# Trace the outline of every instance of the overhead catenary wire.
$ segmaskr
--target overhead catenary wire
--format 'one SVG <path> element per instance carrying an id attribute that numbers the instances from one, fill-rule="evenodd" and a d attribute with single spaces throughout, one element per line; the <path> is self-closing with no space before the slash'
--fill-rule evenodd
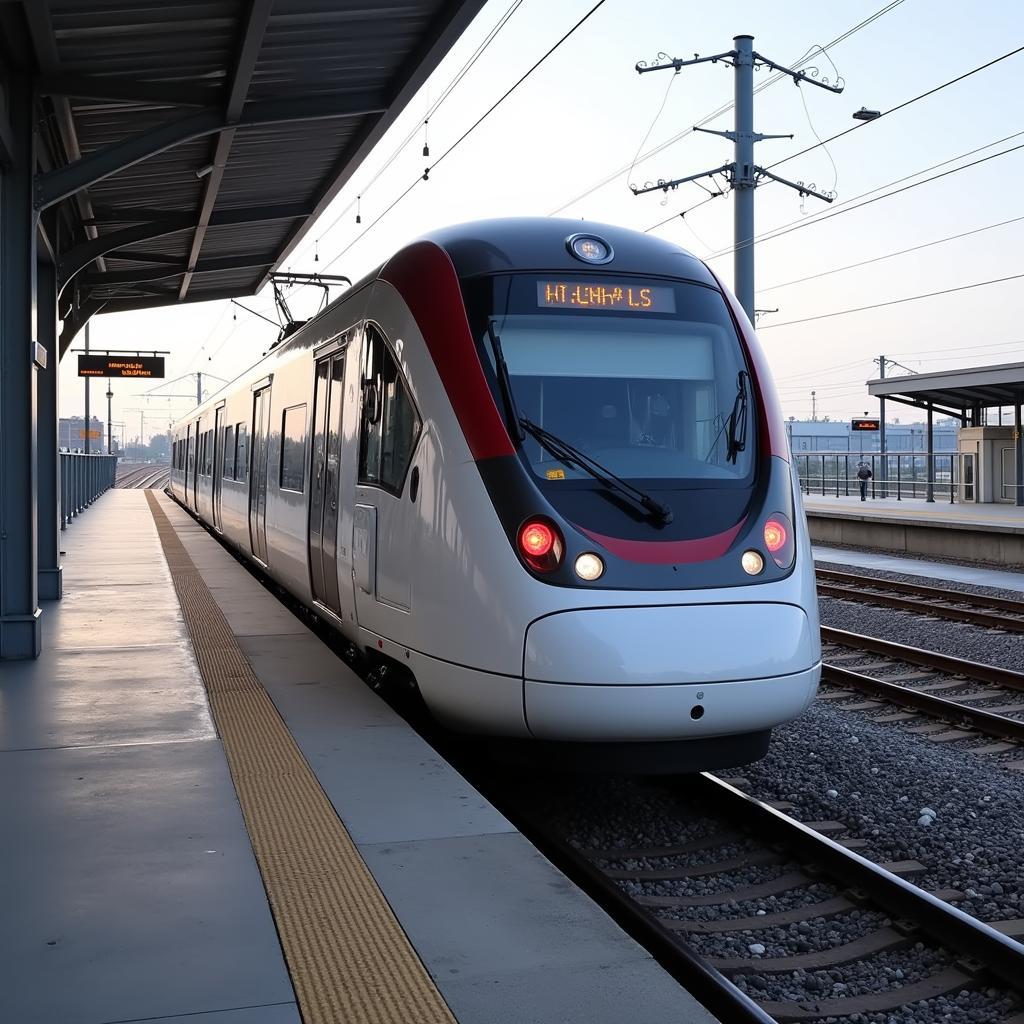
<path id="1" fill-rule="evenodd" d="M 1024 279 L 1024 273 L 1021 273 L 948 288 L 932 292 L 919 294 L 848 309 L 838 310 L 760 327 L 759 331 L 767 330 L 804 323 L 892 306 L 909 302 L 942 296 L 1016 280 Z"/>
<path id="2" fill-rule="evenodd" d="M 1024 147 L 1023 143 L 951 169 L 872 198 L 863 198 L 881 190 L 920 176 L 930 171 L 1023 135 L 1024 131 L 1020 131 L 973 149 L 870 190 L 848 200 L 839 207 L 814 215 L 810 218 L 794 221 L 756 237 L 749 244 L 772 240 L 800 229 L 812 226 L 879 201 L 891 198 L 916 188 L 975 167 L 1020 150 Z M 731 254 L 737 247 L 729 246 L 704 257 L 709 261 Z"/>
<path id="3" fill-rule="evenodd" d="M 358 204 L 362 196 L 372 189 L 428 121 L 433 117 L 454 90 L 479 60 L 524 1 L 514 0 L 437 98 L 430 104 L 422 119 L 415 124 L 401 142 L 397 144 L 381 166 L 375 172 L 372 178 L 362 188 L 357 197 L 349 202 L 319 234 L 319 239 L 330 232 L 352 208 Z M 297 257 L 296 261 L 300 260 L 312 247 L 307 244 Z"/>
<path id="4" fill-rule="evenodd" d="M 333 265 L 356 244 L 422 181 L 428 180 L 430 174 L 453 152 L 545 62 L 605 4 L 608 0 L 597 0 L 579 20 L 556 41 L 545 53 L 451 144 L 423 174 L 414 180 L 359 234 L 326 264 L 325 269 Z"/>
<path id="5" fill-rule="evenodd" d="M 767 165 L 766 170 L 770 170 L 820 147 L 826 147 L 826 152 L 828 144 L 853 132 L 875 123 L 884 117 L 906 108 L 943 90 L 961 82 L 1010 58 L 1024 52 L 1024 47 L 1019 47 L 986 62 L 974 68 L 895 105 L 882 112 L 880 116 L 870 121 L 863 121 L 823 140 L 819 138 L 817 142 Z M 684 211 L 664 219 L 645 229 L 646 233 L 671 222 L 677 217 L 684 218 L 690 213 L 704 205 L 707 199 Z M 806 219 L 802 218 L 792 223 L 804 223 Z M 854 200 L 845 200 L 843 205 Z M 763 240 L 763 235 L 754 241 Z M 866 195 L 871 193 L 862 193 Z"/>
<path id="6" fill-rule="evenodd" d="M 850 270 L 859 268 L 956 240 L 986 232 L 997 228 L 1024 221 L 1024 214 L 992 223 L 892 252 L 788 281 L 758 289 L 758 293 L 772 291 Z"/>

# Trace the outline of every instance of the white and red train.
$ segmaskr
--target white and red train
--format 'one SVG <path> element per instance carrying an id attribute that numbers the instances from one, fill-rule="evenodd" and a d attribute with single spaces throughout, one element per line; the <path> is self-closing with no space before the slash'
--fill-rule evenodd
<path id="1" fill-rule="evenodd" d="M 820 681 L 820 649 L 812 556 L 781 415 L 760 344 L 739 305 L 705 264 L 668 242 L 619 228 L 550 219 L 508 219 L 454 226 L 407 246 L 174 427 L 172 493 L 225 540 L 382 665 L 400 666 L 437 719 L 464 732 L 564 746 L 575 754 L 679 771 L 743 763 L 764 755 L 772 728 L 806 709 Z"/>

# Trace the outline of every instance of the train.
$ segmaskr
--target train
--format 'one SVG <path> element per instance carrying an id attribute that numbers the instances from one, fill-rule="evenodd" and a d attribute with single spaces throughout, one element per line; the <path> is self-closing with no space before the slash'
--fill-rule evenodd
<path id="1" fill-rule="evenodd" d="M 817 693 L 821 658 L 813 564 L 807 528 L 778 400 L 763 351 L 742 308 L 708 265 L 671 242 L 616 226 L 550 218 L 506 218 L 447 227 L 411 242 L 305 323 L 298 324 L 247 371 L 173 426 L 170 494 L 231 546 L 339 633 L 384 676 L 405 680 L 442 726 L 492 743 L 641 771 L 693 771 L 748 763 L 765 755 L 773 728 L 800 715 Z"/>

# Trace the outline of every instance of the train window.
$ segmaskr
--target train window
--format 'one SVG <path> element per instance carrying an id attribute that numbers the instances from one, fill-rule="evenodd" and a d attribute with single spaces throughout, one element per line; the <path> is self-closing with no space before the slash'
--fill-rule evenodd
<path id="1" fill-rule="evenodd" d="M 593 457 L 612 473 L 625 479 L 700 481 L 702 486 L 747 487 L 754 469 L 758 412 L 742 348 L 722 295 L 701 285 L 660 280 L 651 285 L 610 283 L 571 286 L 571 297 L 585 287 L 587 301 L 561 308 L 547 301 L 548 284 L 530 274 L 498 279 L 490 291 L 474 298 L 472 316 L 488 370 L 496 368 L 488 333 L 491 328 L 500 339 L 518 412 Z M 585 483 L 587 475 L 570 463 L 558 459 L 531 437 L 522 445 L 522 456 L 540 481 Z M 649 307 L 622 306 L 635 291 L 644 301 L 646 292 L 656 293 Z M 500 409 L 502 400 L 492 373 Z"/>
<path id="2" fill-rule="evenodd" d="M 224 428 L 223 455 L 222 479 L 234 479 L 234 462 L 235 456 L 234 435 L 234 427 L 230 425 Z"/>
<path id="3" fill-rule="evenodd" d="M 302 492 L 304 487 L 306 418 L 307 406 L 303 404 L 284 409 L 282 427 L 282 441 L 280 471 L 280 489 Z"/>
<path id="4" fill-rule="evenodd" d="M 360 449 L 360 482 L 379 485 L 397 494 L 401 492 L 420 429 L 420 421 L 395 360 L 378 332 L 371 328 L 367 330 L 363 377 L 364 385 Z"/>
<path id="5" fill-rule="evenodd" d="M 203 475 L 208 476 L 212 476 L 213 464 L 213 430 L 207 430 L 203 436 L 204 450 L 203 471 Z"/>
<path id="6" fill-rule="evenodd" d="M 237 423 L 235 430 L 235 444 L 234 477 L 236 481 L 244 482 L 247 478 L 247 437 L 248 429 L 246 423 Z"/>

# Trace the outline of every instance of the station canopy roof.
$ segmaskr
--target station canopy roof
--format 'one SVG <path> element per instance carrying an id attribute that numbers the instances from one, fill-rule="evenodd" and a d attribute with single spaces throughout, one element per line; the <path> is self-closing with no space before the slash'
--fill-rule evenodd
<path id="1" fill-rule="evenodd" d="M 261 288 L 338 193 L 479 10 L 484 0 L 104 0 L 0 0 L 0 78 L 12 72 L 31 75 L 36 92 L 38 136 L 35 192 L 44 243 L 57 265 L 65 327 L 61 352 L 89 315 L 253 294 Z"/>
<path id="2" fill-rule="evenodd" d="M 923 374 L 915 374 L 867 381 L 870 396 L 887 398 L 927 410 L 929 403 L 936 411 L 959 417 L 962 410 L 1011 406 L 1024 402 L 1024 361 L 990 366 L 974 367 Z"/>

